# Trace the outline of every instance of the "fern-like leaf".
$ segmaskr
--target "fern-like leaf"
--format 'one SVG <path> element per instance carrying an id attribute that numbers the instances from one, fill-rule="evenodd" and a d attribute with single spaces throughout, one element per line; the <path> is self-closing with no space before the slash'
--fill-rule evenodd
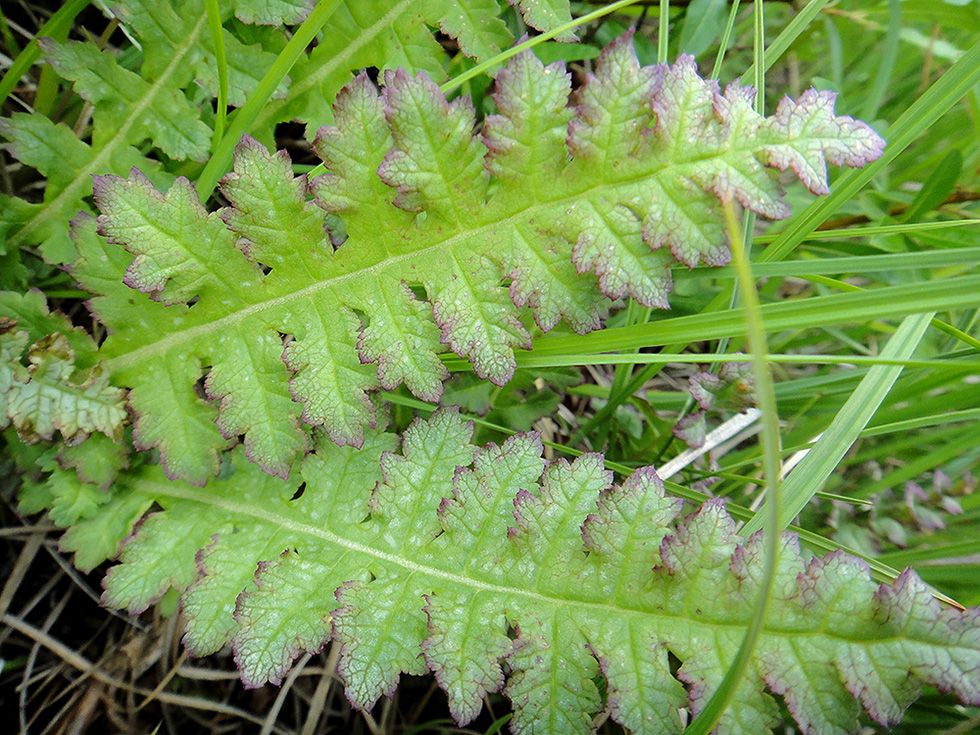
<path id="1" fill-rule="evenodd" d="M 594 714 L 604 710 L 633 733 L 680 732 L 679 707 L 696 714 L 732 662 L 750 620 L 762 577 L 761 535 L 743 540 L 719 500 L 680 518 L 681 501 L 667 497 L 653 469 L 641 469 L 617 487 L 597 454 L 547 465 L 538 436 L 523 434 L 477 451 L 469 442 L 471 427 L 450 409 L 410 426 L 396 455 L 391 436 L 370 431 L 361 452 L 322 441 L 302 465 L 305 493 L 295 499 L 299 477 L 285 482 L 264 475 L 237 455 L 234 474 L 199 491 L 183 483 L 161 483 L 150 466 L 125 486 L 164 507 L 141 523 L 106 579 L 104 602 L 139 612 L 172 586 L 181 591 L 190 649 L 201 655 L 231 642 L 246 685 L 279 682 L 301 650 L 316 651 L 331 637 L 341 646 L 340 670 L 352 703 L 365 708 L 395 688 L 400 674 L 434 672 L 461 725 L 479 713 L 483 694 L 503 689 L 515 708 L 515 733 L 589 733 Z M 779 717 L 771 692 L 782 696 L 804 733 L 856 733 L 861 706 L 881 724 L 894 724 L 924 683 L 952 691 L 966 703 L 980 703 L 980 622 L 977 611 L 942 610 L 915 574 L 906 571 L 892 586 L 875 586 L 864 563 L 839 553 L 805 563 L 791 534 L 784 534 L 769 614 L 736 701 L 721 718 L 719 733 L 769 733 Z M 674 677 L 668 654 L 682 662 Z M 606 682 L 603 696 L 594 682 L 600 674 Z"/>
<path id="2" fill-rule="evenodd" d="M 44 257 L 51 263 L 67 263 L 77 257 L 68 235 L 68 221 L 81 210 L 87 212 L 93 174 L 123 174 L 137 166 L 159 186 L 169 186 L 174 178 L 138 149 L 147 142 L 172 158 L 206 159 L 213 135 L 207 117 L 199 113 L 207 96 L 218 95 L 217 63 L 204 0 L 118 0 L 111 10 L 142 51 L 138 68 L 92 43 L 41 41 L 48 61 L 94 107 L 89 140 L 41 115 L 16 114 L 0 122 L 0 135 L 9 141 L 8 151 L 27 165 L 37 168 L 47 179 L 43 203 L 34 203 L 2 195 L 0 208 L 0 287 L 12 287 L 25 278 L 16 258 L 18 247 L 40 243 Z M 434 39 L 428 26 L 438 26 L 457 39 L 463 52 L 484 61 L 513 40 L 501 19 L 498 0 L 466 0 L 359 0 L 342 4 L 324 26 L 319 43 L 308 56 L 303 56 L 278 86 L 251 130 L 262 140 L 272 140 L 275 123 L 294 119 L 319 125 L 333 120 L 329 104 L 356 69 L 374 66 L 384 69 L 401 66 L 443 79 L 445 51 Z M 241 106 L 276 59 L 273 52 L 286 41 L 279 24 L 302 22 L 313 6 L 312 0 L 244 0 L 221 4 L 225 64 L 228 74 L 228 103 Z M 562 14 L 542 15 L 529 7 L 535 26 L 547 30 Z M 243 22 L 267 26 L 242 29 L 230 15 Z"/>
<path id="3" fill-rule="evenodd" d="M 12 423 L 22 441 L 29 444 L 53 440 L 57 431 L 68 445 L 82 443 L 92 432 L 100 432 L 117 442 L 121 441 L 124 422 L 127 417 L 124 391 L 109 385 L 109 377 L 98 365 L 82 376 L 76 376 L 75 355 L 68 336 L 57 332 L 32 344 L 27 355 L 29 364 L 26 368 L 20 362 L 22 353 L 28 342 L 28 332 L 17 329 L 17 322 L 6 317 L 0 318 L 0 429 Z"/>
<path id="4" fill-rule="evenodd" d="M 527 23 L 533 27 L 542 31 L 549 30 L 565 23 L 570 22 L 571 18 L 568 0 L 508 0 L 510 4 L 518 8 L 522 12 Z M 571 41 L 577 38 L 570 30 L 556 37 L 562 41 Z"/>
<path id="5" fill-rule="evenodd" d="M 47 176 L 44 203 L 28 204 L 4 197 L 0 209 L 11 210 L 10 247 L 41 243 L 43 253 L 50 262 L 65 263 L 76 257 L 68 236 L 68 221 L 81 210 L 87 210 L 86 198 L 91 194 L 92 174 L 123 173 L 137 165 L 159 185 L 169 185 L 174 177 L 160 172 L 160 167 L 136 148 L 147 141 L 173 159 L 205 160 L 210 150 L 212 131 L 201 117 L 198 82 L 215 94 L 218 86 L 214 53 L 203 0 L 182 0 L 176 4 L 144 0 L 122 0 L 112 9 L 129 33 L 140 39 L 142 51 L 139 69 L 126 68 L 110 50 L 101 50 L 92 42 L 40 40 L 45 56 L 57 73 L 73 83 L 75 91 L 93 105 L 91 141 L 82 140 L 64 124 L 56 124 L 42 115 L 17 114 L 0 123 L 0 135 L 10 140 L 13 155 Z M 241 105 L 276 57 L 262 49 L 261 41 L 274 41 L 276 32 L 269 28 L 255 29 L 253 44 L 243 44 L 231 32 L 223 31 L 228 71 L 230 103 Z M 283 97 L 287 86 L 283 82 L 276 94 Z"/>
<path id="6" fill-rule="evenodd" d="M 315 6 L 315 0 L 238 0 L 233 4 L 235 16 L 244 23 L 252 23 L 277 26 L 284 24 L 297 24 L 304 20 Z"/>
<path id="7" fill-rule="evenodd" d="M 514 349 L 532 346 L 516 305 L 529 304 L 542 330 L 564 318 L 579 333 L 598 327 L 606 299 L 630 295 L 647 305 L 666 307 L 672 262 L 724 264 L 728 258 L 719 202 L 734 200 L 763 215 L 784 216 L 788 211 L 766 162 L 800 171 L 809 187 L 824 189 L 824 156 L 856 166 L 880 153 L 882 142 L 866 125 L 830 114 L 830 97 L 811 92 L 767 121 L 751 109 L 751 91 L 733 86 L 724 93 L 697 76 L 691 58 L 672 66 L 640 67 L 627 34 L 609 47 L 569 111 L 570 80 L 558 64 L 544 67 L 529 51 L 513 59 L 497 78 L 498 115 L 488 119 L 483 139 L 473 136 L 474 114 L 465 98 L 448 102 L 426 75 L 387 71 L 381 95 L 362 73 L 338 96 L 333 127 L 321 128 L 313 145 L 329 171 L 310 185 L 317 206 L 305 200 L 305 179 L 292 177 L 288 159 L 246 139 L 238 148 L 234 170 L 222 186 L 233 207 L 221 213 L 206 213 L 188 182 L 181 180 L 162 195 L 140 174 L 97 178 L 98 230 L 111 244 L 102 244 L 87 231 L 77 242 L 84 259 L 73 271 L 96 294 L 92 307 L 112 332 L 102 350 L 119 383 L 132 388 L 139 446 L 161 448 L 168 473 L 201 482 L 217 469 L 217 450 L 242 433 L 247 453 L 271 473 L 283 476 L 307 443 L 298 421 L 324 428 L 337 443 L 358 446 L 376 418 L 369 392 L 405 383 L 420 398 L 436 400 L 446 373 L 437 356 L 444 344 L 471 361 L 478 375 L 502 386 L 514 374 Z M 115 243 L 136 257 L 118 275 L 159 304 L 104 284 L 106 263 L 120 260 Z M 216 431 L 207 431 L 216 415 L 192 388 L 209 367 L 205 391 L 219 402 Z"/>
<path id="8" fill-rule="evenodd" d="M 0 323 L 0 428 L 6 428 L 10 422 L 8 410 L 9 399 L 8 395 L 15 382 L 15 377 L 20 371 L 18 370 L 20 357 L 28 342 L 28 333 L 16 329 L 16 322 L 7 318 L 1 318 Z"/>
<path id="9" fill-rule="evenodd" d="M 281 101 L 271 101 L 257 117 L 256 130 L 271 131 L 275 122 L 298 120 L 309 124 L 311 133 L 321 125 L 333 122 L 332 102 L 342 87 L 350 81 L 352 70 L 375 67 L 382 73 L 402 67 L 412 73 L 423 71 L 439 84 L 447 77 L 443 48 L 433 37 L 430 27 L 437 27 L 457 41 L 462 52 L 480 62 L 486 61 L 511 44 L 513 38 L 502 19 L 502 0 L 355 0 L 341 5 L 324 26 L 321 41 L 308 56 L 300 59 L 290 73 L 292 80 L 287 98 Z M 567 0 L 550 0 L 545 8 L 539 8 L 539 2 L 523 3 L 518 8 L 527 23 L 544 32 L 571 19 Z M 267 133 L 259 137 L 264 140 L 272 137 Z M 575 37 L 567 33 L 562 40 Z"/>

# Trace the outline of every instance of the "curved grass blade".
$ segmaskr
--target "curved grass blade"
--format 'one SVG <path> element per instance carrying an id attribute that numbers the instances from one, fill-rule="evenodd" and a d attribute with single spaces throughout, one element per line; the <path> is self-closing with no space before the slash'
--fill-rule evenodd
<path id="1" fill-rule="evenodd" d="M 765 621 L 771 598 L 780 545 L 779 521 L 782 492 L 779 487 L 780 441 L 779 419 L 771 373 L 767 358 L 768 347 L 765 328 L 755 282 L 747 256 L 744 239 L 733 205 L 729 202 L 724 209 L 727 226 L 731 237 L 733 262 L 737 272 L 742 301 L 746 314 L 746 331 L 752 357 L 752 373 L 755 379 L 762 427 L 760 439 L 763 455 L 763 475 L 766 498 L 764 514 L 757 514 L 753 519 L 765 524 L 762 577 L 757 602 L 738 651 L 717 689 L 713 692 L 704 708 L 684 731 L 684 735 L 708 735 L 735 697 L 737 688 L 745 675 Z M 762 26 L 763 4 L 757 0 L 755 8 L 757 54 L 763 46 Z"/>
<path id="2" fill-rule="evenodd" d="M 976 307 L 976 294 L 980 291 L 980 276 L 971 275 L 945 280 L 941 292 L 930 282 L 897 285 L 857 292 L 841 293 L 795 301 L 766 304 L 761 307 L 767 330 L 774 331 L 895 318 L 926 312 Z M 742 335 L 745 316 L 744 309 L 733 309 L 709 314 L 694 314 L 627 328 L 613 328 L 580 337 L 560 337 L 539 339 L 535 344 L 534 353 L 539 356 L 563 354 L 573 352 L 602 352 L 632 349 L 639 346 L 652 347 Z"/>
<path id="3" fill-rule="evenodd" d="M 802 33 L 808 29 L 810 23 L 830 0 L 811 0 L 789 23 L 765 51 L 765 70 L 768 71 L 775 63 L 790 47 Z M 753 77 L 758 64 L 754 63 L 741 75 L 745 78 Z"/>
<path id="4" fill-rule="evenodd" d="M 215 149 L 223 138 L 227 113 L 228 73 L 224 39 L 218 0 L 206 0 L 206 9 L 212 41 L 214 48 L 218 79 L 218 92 L 215 123 L 211 149 Z"/>
<path id="5" fill-rule="evenodd" d="M 823 435 L 783 483 L 783 503 L 779 519 L 780 526 L 785 527 L 802 509 L 822 486 L 871 419 L 904 369 L 899 365 L 877 365 L 872 367 Z M 882 357 L 890 359 L 907 359 L 915 351 L 932 318 L 932 312 L 907 317 L 882 352 Z M 743 527 L 742 532 L 747 535 L 763 527 L 760 519 L 757 515 Z"/>
<path id="6" fill-rule="evenodd" d="M 73 23 L 77 15 L 88 5 L 90 0 L 71 0 L 55 12 L 51 17 L 38 31 L 35 37 L 21 52 L 0 81 L 0 105 L 4 102 L 16 86 L 25 72 L 32 66 L 41 55 L 41 50 L 37 43 L 37 39 L 42 37 L 57 36 L 66 33 Z"/>
<path id="7" fill-rule="evenodd" d="M 196 190 L 203 201 L 207 199 L 219 180 L 228 170 L 235 148 L 254 122 L 282 80 L 297 61 L 322 27 L 341 4 L 342 0 L 330 0 L 318 4 L 298 29 L 253 91 L 245 104 L 238 110 L 195 185 Z"/>

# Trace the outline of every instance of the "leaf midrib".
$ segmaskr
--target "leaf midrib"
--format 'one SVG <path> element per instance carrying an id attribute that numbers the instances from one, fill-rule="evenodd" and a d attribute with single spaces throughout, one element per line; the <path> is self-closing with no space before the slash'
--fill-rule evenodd
<path id="1" fill-rule="evenodd" d="M 652 173 L 648 171 L 613 183 L 604 183 L 586 188 L 575 187 L 570 193 L 549 201 L 535 203 L 502 218 L 454 233 L 427 246 L 396 255 L 390 255 L 375 263 L 329 277 L 292 292 L 262 301 L 251 303 L 223 317 L 173 333 L 157 341 L 114 356 L 105 361 L 107 368 L 113 371 L 127 368 L 142 361 L 168 352 L 175 347 L 208 335 L 219 333 L 259 313 L 312 297 L 324 290 L 338 287 L 347 282 L 381 273 L 422 256 L 444 249 L 454 253 L 458 250 L 454 246 L 460 245 L 482 234 L 528 222 L 540 213 L 576 205 L 602 193 L 631 188 L 644 181 L 672 174 L 675 170 L 708 160 L 725 158 L 738 148 L 734 147 L 717 154 L 698 159 L 671 163 L 658 169 Z M 493 206 L 495 196 L 491 195 L 487 203 L 488 208 Z"/>
<path id="2" fill-rule="evenodd" d="M 140 485 L 156 497 L 168 497 L 190 501 L 217 508 L 229 513 L 248 517 L 333 544 L 347 550 L 398 566 L 412 573 L 440 579 L 463 587 L 504 596 L 516 596 L 555 607 L 560 606 L 573 607 L 598 612 L 603 615 L 627 615 L 645 619 L 677 620 L 704 628 L 723 629 L 744 629 L 746 625 L 702 620 L 659 612 L 619 607 L 609 603 L 591 602 L 552 596 L 529 590 L 491 583 L 421 564 L 398 554 L 392 554 L 266 510 L 258 509 L 250 505 L 226 500 L 208 493 L 181 487 L 174 483 L 145 480 Z M 899 636 L 872 639 L 846 636 L 819 626 L 809 631 L 790 629 L 783 631 L 765 626 L 762 634 L 782 638 L 798 638 L 802 636 L 824 637 L 862 645 L 873 644 L 878 645 L 894 641 L 917 640 Z"/>

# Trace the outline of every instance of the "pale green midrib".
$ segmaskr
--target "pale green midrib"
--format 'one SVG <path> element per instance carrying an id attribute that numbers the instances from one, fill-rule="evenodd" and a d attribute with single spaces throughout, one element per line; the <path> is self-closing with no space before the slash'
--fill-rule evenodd
<path id="1" fill-rule="evenodd" d="M 609 603 L 592 602 L 555 597 L 525 589 L 491 583 L 420 564 L 397 554 L 388 553 L 272 512 L 259 510 L 250 505 L 226 500 L 204 492 L 180 488 L 176 483 L 164 483 L 157 481 L 141 481 L 141 487 L 149 490 L 157 497 L 168 497 L 196 502 L 234 514 L 248 517 L 339 546 L 347 551 L 365 555 L 400 567 L 411 573 L 441 579 L 457 585 L 485 592 L 519 597 L 553 606 L 575 607 L 608 615 L 628 615 L 644 618 L 676 619 L 705 628 L 728 629 L 745 629 L 745 624 L 701 620 L 691 617 L 619 607 Z M 821 636 L 861 644 L 879 644 L 897 641 L 917 640 L 897 635 L 885 638 L 856 638 L 825 630 L 822 625 L 811 631 L 785 630 L 763 628 L 766 634 L 780 637 Z M 935 647 L 939 644 L 926 641 L 928 645 Z"/>
<path id="2" fill-rule="evenodd" d="M 381 30 L 390 25 L 410 7 L 415 4 L 416 0 L 401 0 L 372 25 L 362 30 L 353 43 L 349 44 L 340 52 L 330 57 L 329 61 L 319 66 L 314 74 L 309 75 L 290 85 L 288 97 L 285 101 L 287 104 L 311 88 L 316 86 L 324 79 L 341 67 L 347 69 L 348 60 L 365 46 L 374 41 Z M 259 115 L 255 120 L 254 128 L 260 128 L 279 111 L 280 105 L 270 105 L 265 108 L 265 112 Z"/>
<path id="3" fill-rule="evenodd" d="M 130 129 L 140 118 L 144 110 L 152 105 L 160 91 L 179 68 L 184 58 L 197 42 L 197 38 L 206 21 L 206 13 L 202 15 L 187 37 L 184 44 L 176 49 L 170 63 L 157 80 L 150 85 L 147 93 L 132 110 L 126 121 L 105 144 L 93 160 L 77 173 L 73 181 L 66 186 L 54 199 L 47 203 L 10 238 L 9 247 L 20 247 L 29 235 L 49 218 L 52 211 L 58 212 L 66 201 L 76 198 L 78 190 L 90 183 L 90 176 L 104 170 L 117 149 L 128 146 L 127 136 Z"/>
<path id="4" fill-rule="evenodd" d="M 300 289 L 281 296 L 250 304 L 225 316 L 169 335 L 157 341 L 107 359 L 104 363 L 110 371 L 124 369 L 156 356 L 182 344 L 236 325 L 256 314 L 314 296 L 321 291 L 337 287 L 346 282 L 382 273 L 403 263 L 443 249 L 455 252 L 454 246 L 463 244 L 481 234 L 526 222 L 539 213 L 585 203 L 595 194 L 629 188 L 653 178 L 658 179 L 678 169 L 709 160 L 727 158 L 736 148 L 703 158 L 670 163 L 652 173 L 646 172 L 612 183 L 605 183 L 585 188 L 576 188 L 570 193 L 553 200 L 535 203 L 500 219 L 457 232 L 426 247 L 387 257 L 378 262 L 321 280 Z M 488 208 L 495 200 L 492 195 L 487 202 Z M 581 183 L 573 179 L 569 184 Z"/>

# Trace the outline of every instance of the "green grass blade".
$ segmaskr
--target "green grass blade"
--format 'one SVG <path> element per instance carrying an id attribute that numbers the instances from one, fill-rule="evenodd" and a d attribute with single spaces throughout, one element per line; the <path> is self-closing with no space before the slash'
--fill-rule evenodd
<path id="1" fill-rule="evenodd" d="M 232 159 L 234 149 L 242 137 L 251 127 L 279 84 L 303 53 L 326 22 L 341 4 L 343 0 L 326 0 L 319 3 L 298 29 L 250 95 L 246 103 L 237 111 L 224 136 L 215 148 L 214 153 L 202 172 L 196 184 L 196 189 L 203 202 L 208 198 L 221 177 L 227 171 Z"/>
<path id="2" fill-rule="evenodd" d="M 974 424 L 965 427 L 955 435 L 956 441 L 943 444 L 907 462 L 900 467 L 885 474 L 878 480 L 863 485 L 855 493 L 856 497 L 865 498 L 893 487 L 900 486 L 920 475 L 940 467 L 962 455 L 966 448 L 975 448 L 980 440 L 980 426 Z"/>
<path id="3" fill-rule="evenodd" d="M 830 230 L 818 230 L 808 234 L 802 239 L 807 240 L 832 240 L 892 234 L 903 234 L 910 235 L 916 232 L 937 230 L 967 226 L 980 225 L 980 219 L 964 219 L 957 220 L 887 225 L 880 225 Z M 780 238 L 779 234 L 757 236 L 753 238 L 753 244 L 764 244 L 771 243 Z"/>
<path id="4" fill-rule="evenodd" d="M 38 31 L 35 37 L 21 52 L 0 81 L 0 105 L 4 102 L 16 86 L 25 72 L 30 68 L 41 55 L 41 51 L 37 43 L 37 38 L 54 36 L 65 37 L 76 17 L 83 9 L 89 5 L 90 0 L 71 0 L 57 10 L 51 17 Z"/>
<path id="5" fill-rule="evenodd" d="M 634 368 L 641 361 L 631 361 L 625 360 L 617 365 L 611 387 L 611 394 L 620 394 L 632 375 Z M 631 300 L 627 307 L 626 326 L 648 322 L 653 308 L 644 308 L 638 303 Z M 600 441 L 605 441 L 606 432 L 609 427 L 608 423 L 597 426 L 596 438 Z"/>
<path id="6" fill-rule="evenodd" d="M 757 278 L 778 277 L 801 277 L 805 276 L 860 273 L 865 274 L 886 271 L 918 269 L 932 269 L 958 265 L 977 266 L 980 262 L 980 247 L 890 254 L 855 257 L 827 258 L 775 262 L 753 265 L 753 273 Z M 674 280 L 705 278 L 732 279 L 736 277 L 734 268 L 730 266 L 720 267 L 700 266 L 694 269 L 679 268 L 674 271 Z"/>
<path id="7" fill-rule="evenodd" d="M 9 53 L 13 56 L 19 55 L 21 50 L 14 37 L 2 8 L 0 8 L 0 36 Z"/>
<path id="8" fill-rule="evenodd" d="M 668 58 L 669 26 L 669 0 L 661 0 L 659 8 L 658 43 L 658 50 L 657 55 L 658 63 L 666 63 Z"/>
<path id="9" fill-rule="evenodd" d="M 881 559 L 890 563 L 894 566 L 905 567 L 927 561 L 943 560 L 974 556 L 980 553 L 980 538 L 948 544 L 937 547 L 928 547 L 920 549 L 908 550 L 904 549 L 881 555 Z"/>
<path id="10" fill-rule="evenodd" d="M 935 317 L 932 321 L 933 327 L 974 349 L 980 350 L 980 340 Z M 843 291 L 854 292 L 864 290 L 860 287 L 840 280 L 818 275 L 804 276 L 806 280 Z"/>
<path id="11" fill-rule="evenodd" d="M 973 421 L 980 420 L 980 409 L 968 409 L 960 411 L 949 412 L 938 415 L 936 414 L 876 425 L 867 429 L 862 433 L 862 437 L 870 437 L 900 432 L 906 432 L 916 429 L 925 428 L 962 421 Z"/>
<path id="12" fill-rule="evenodd" d="M 716 79 L 720 77 L 721 70 L 734 25 L 735 20 L 739 9 L 740 0 L 733 0 L 725 27 L 720 41 L 718 53 L 712 70 L 711 77 Z"/>
<path id="13" fill-rule="evenodd" d="M 955 148 L 950 150 L 926 180 L 907 209 L 899 218 L 904 223 L 913 222 L 929 212 L 941 206 L 955 189 L 963 168 L 963 160 L 961 152 Z"/>
<path id="14" fill-rule="evenodd" d="M 752 355 L 752 372 L 756 382 L 756 391 L 762 422 L 761 443 L 763 454 L 763 474 L 766 497 L 765 514 L 758 514 L 753 518 L 766 526 L 763 551 L 763 567 L 759 596 L 738 651 L 721 682 L 701 711 L 684 731 L 684 735 L 708 735 L 735 697 L 736 690 L 748 668 L 752 653 L 763 627 L 770 602 L 780 546 L 779 522 L 782 493 L 779 488 L 780 441 L 779 420 L 771 373 L 767 358 L 768 347 L 762 313 L 738 220 L 733 206 L 730 202 L 725 208 L 726 220 L 731 237 L 733 260 L 738 273 L 742 300 L 746 314 L 746 332 Z M 762 1 L 756 0 L 755 7 L 757 49 L 762 46 Z"/>
<path id="15" fill-rule="evenodd" d="M 830 0 L 811 0 L 789 23 L 765 51 L 765 65 L 764 70 L 768 71 L 783 54 L 789 49 L 799 36 L 809 28 L 810 23 Z M 741 76 L 746 79 L 755 77 L 756 64 L 752 63 Z"/>
<path id="16" fill-rule="evenodd" d="M 901 0 L 889 0 L 889 19 L 884 46 L 877 63 L 877 74 L 863 105 L 861 115 L 862 119 L 870 121 L 876 118 L 882 102 L 890 84 L 897 60 L 901 28 Z"/>
<path id="17" fill-rule="evenodd" d="M 661 369 L 662 363 L 652 363 L 637 371 L 619 393 L 610 393 L 607 401 L 591 418 L 584 422 L 571 438 L 570 443 L 575 443 L 585 436 L 589 435 L 592 428 L 609 420 L 614 413 L 617 406 L 621 405 Z M 721 311 L 729 304 L 733 289 L 730 287 L 725 289 L 719 294 L 702 310 L 701 314 L 711 314 Z M 671 352 L 678 352 L 686 347 L 688 342 L 669 344 L 666 351 Z"/>
<path id="18" fill-rule="evenodd" d="M 215 60 L 218 76 L 218 93 L 216 115 L 212 144 L 212 151 L 218 146 L 224 135 L 227 111 L 228 73 L 223 30 L 218 0 L 206 0 L 206 11 L 208 16 L 209 26 L 215 53 Z"/>
<path id="19" fill-rule="evenodd" d="M 980 281 L 971 278 L 944 281 L 944 287 L 954 285 L 955 295 L 948 291 L 953 301 L 947 302 L 930 283 L 911 284 L 874 290 L 884 292 L 859 303 L 837 301 L 843 294 L 763 306 L 765 321 L 770 329 L 792 329 L 833 325 L 851 321 L 873 321 L 879 318 L 902 317 L 923 311 L 975 307 Z M 692 342 L 707 339 L 726 339 L 742 334 L 740 310 L 724 309 L 730 298 L 728 292 L 721 292 L 700 314 L 663 320 L 630 328 L 609 329 L 584 336 L 543 338 L 535 341 L 534 356 L 607 352 L 638 349 L 644 347 L 667 346 L 667 352 L 676 353 Z M 663 361 L 654 360 L 638 371 L 618 394 L 610 394 L 608 402 L 580 427 L 571 440 L 573 444 L 611 416 L 616 408 L 659 371 Z M 777 264 L 763 265 L 757 263 L 752 266 L 757 276 Z M 945 332 L 952 328 L 934 319 L 934 325 Z M 515 354 L 519 365 L 527 354 L 519 351 Z M 452 370 L 461 369 L 450 358 L 446 363 Z M 965 339 L 960 331 L 955 337 L 972 345 L 971 338 Z"/>
<path id="20" fill-rule="evenodd" d="M 870 369 L 865 377 L 815 445 L 784 482 L 782 490 L 783 499 L 779 522 L 784 527 L 797 515 L 823 485 L 872 418 L 903 370 L 900 365 L 876 365 Z M 882 352 L 882 356 L 892 359 L 906 359 L 915 351 L 932 318 L 931 312 L 907 317 Z M 761 519 L 757 516 L 744 525 L 742 533 L 747 536 L 762 527 Z"/>
<path id="21" fill-rule="evenodd" d="M 533 353 L 523 353 L 518 357 L 517 364 L 518 369 L 532 369 L 610 365 L 638 365 L 680 363 L 685 364 L 703 364 L 713 359 L 713 355 L 685 353 L 626 354 L 604 353 L 539 356 Z M 882 356 L 811 354 L 770 354 L 768 358 L 770 362 L 777 364 L 806 365 L 886 365 L 910 368 L 922 368 L 960 372 L 980 372 L 980 361 L 970 361 L 935 359 L 893 359 Z M 442 361 L 453 372 L 470 372 L 474 369 L 470 363 L 454 355 L 446 354 Z M 742 354 L 724 355 L 725 362 L 750 362 L 751 358 Z"/>
<path id="22" fill-rule="evenodd" d="M 975 308 L 980 287 L 980 276 L 971 275 L 945 280 L 941 289 L 931 282 L 903 284 L 858 292 L 840 293 L 794 301 L 762 305 L 763 318 L 769 331 L 796 330 L 820 326 L 874 321 L 936 311 Z M 614 328 L 581 336 L 538 339 L 533 350 L 538 355 L 557 355 L 573 353 L 617 351 L 739 336 L 744 333 L 744 312 L 741 308 L 708 314 L 695 314 L 624 328 Z"/>

